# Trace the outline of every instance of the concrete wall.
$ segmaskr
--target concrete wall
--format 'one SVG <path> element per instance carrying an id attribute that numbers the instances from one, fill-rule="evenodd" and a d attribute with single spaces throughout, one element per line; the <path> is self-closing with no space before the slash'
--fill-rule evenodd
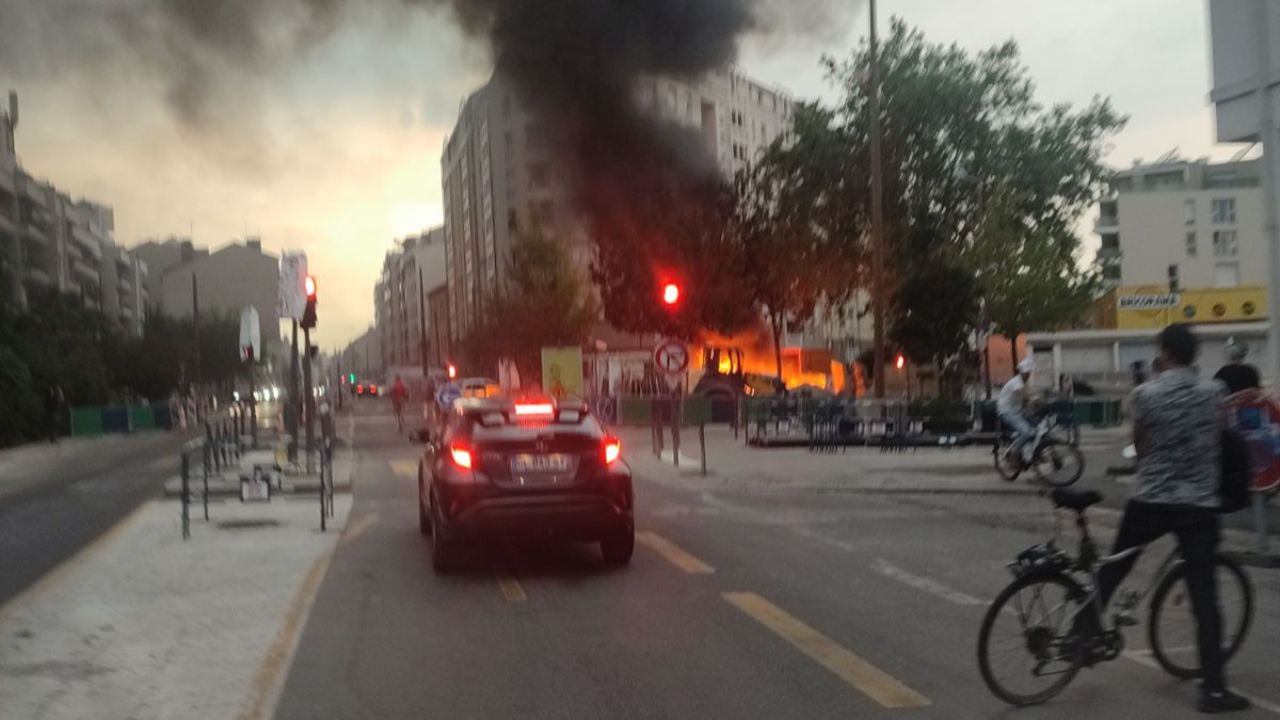
<path id="1" fill-rule="evenodd" d="M 284 351 L 279 341 L 280 333 L 276 304 L 278 295 L 279 269 L 278 258 L 247 243 L 227 246 L 205 257 L 171 268 L 164 273 L 157 303 L 162 311 L 174 317 L 190 317 L 192 313 L 192 276 L 197 277 L 201 315 L 216 313 L 238 316 L 244 307 L 251 305 L 258 310 L 264 355 L 279 355 Z"/>
<path id="2" fill-rule="evenodd" d="M 1122 193 L 1117 201 L 1121 258 L 1121 284 L 1128 286 L 1148 285 L 1167 288 L 1169 264 L 1177 264 L 1181 288 L 1212 288 L 1218 286 L 1216 266 L 1220 263 L 1234 263 L 1238 267 L 1239 285 L 1266 285 L 1266 247 L 1263 236 L 1262 189 L 1255 187 L 1186 190 Z M 1213 232 L 1220 230 L 1236 230 L 1239 251 L 1237 257 L 1216 257 L 1214 251 Z M 1211 221 L 1211 200 L 1233 198 L 1236 206 L 1236 223 L 1216 224 Z M 1186 237 L 1189 232 L 1196 233 L 1196 256 L 1188 256 Z M 1187 223 L 1185 204 L 1193 201 L 1195 209 L 1194 223 Z"/>

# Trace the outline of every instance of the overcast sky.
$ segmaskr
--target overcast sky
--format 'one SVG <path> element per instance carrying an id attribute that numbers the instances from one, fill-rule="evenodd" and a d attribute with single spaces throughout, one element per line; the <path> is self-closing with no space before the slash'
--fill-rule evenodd
<path id="1" fill-rule="evenodd" d="M 385 252 L 395 239 L 442 222 L 439 153 L 462 100 L 488 77 L 486 49 L 463 38 L 443 15 L 383 9 L 344 17 L 339 30 L 292 62 L 243 80 L 243 94 L 232 88 L 219 94 L 216 121 L 197 127 L 177 123 L 166 109 L 164 89 L 144 76 L 117 76 L 108 81 L 73 64 L 21 63 L 0 53 L 0 89 L 17 89 L 22 107 L 17 149 L 26 170 L 73 194 L 114 206 L 117 242 L 129 246 L 148 238 L 191 234 L 197 243 L 217 247 L 246 234 L 260 235 L 267 249 L 306 249 L 322 291 L 319 341 L 326 349 L 341 346 L 373 322 L 372 289 Z M 1019 44 L 1043 102 L 1085 103 L 1095 94 L 1107 96 L 1132 119 L 1110 153 L 1111 163 L 1125 166 L 1137 158 L 1153 159 L 1177 147 L 1182 155 L 1228 157 L 1240 148 L 1213 145 L 1208 93 L 1207 13 L 1203 0 L 1077 0 L 1068 3 L 1009 0 L 880 0 L 881 28 L 894 14 L 921 28 L 929 39 L 980 49 L 1013 37 Z M 802 97 L 831 96 L 818 63 L 821 53 L 845 53 L 865 31 L 865 12 L 843 38 L 837 31 L 823 39 L 749 38 L 739 62 L 745 71 Z M 7 12 L 55 0 L 0 0 L 0 24 Z"/>

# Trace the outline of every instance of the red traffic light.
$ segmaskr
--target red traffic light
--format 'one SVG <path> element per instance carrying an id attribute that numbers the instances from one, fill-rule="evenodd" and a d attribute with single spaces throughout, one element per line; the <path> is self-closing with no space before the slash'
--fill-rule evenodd
<path id="1" fill-rule="evenodd" d="M 304 287 L 306 296 L 308 300 L 315 300 L 317 293 L 317 287 L 315 279 L 313 275 L 306 275 L 304 282 Z"/>
<path id="2" fill-rule="evenodd" d="M 668 306 L 673 306 L 677 304 L 681 295 L 681 290 L 678 284 L 669 282 L 664 285 L 662 291 L 662 302 Z"/>
<path id="3" fill-rule="evenodd" d="M 896 368 L 901 370 L 905 367 L 906 361 L 904 354 L 899 353 L 896 358 L 895 363 Z"/>
<path id="4" fill-rule="evenodd" d="M 457 377 L 457 370 L 456 366 L 450 363 L 447 368 L 448 378 L 452 380 Z"/>

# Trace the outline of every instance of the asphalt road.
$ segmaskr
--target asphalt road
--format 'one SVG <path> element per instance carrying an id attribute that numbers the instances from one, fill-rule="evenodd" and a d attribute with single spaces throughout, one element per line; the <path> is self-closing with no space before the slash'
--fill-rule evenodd
<path id="1" fill-rule="evenodd" d="M 484 546 L 461 573 L 441 578 L 430 571 L 429 542 L 416 531 L 414 470 L 418 447 L 399 437 L 381 404 L 359 405 L 355 426 L 355 502 L 348 525 L 309 616 L 276 711 L 281 720 L 392 718 L 847 718 L 852 717 L 993 718 L 1012 712 L 984 688 L 975 663 L 975 641 L 985 605 L 1009 579 L 1004 563 L 1043 535 L 994 522 L 1002 497 L 978 499 L 992 505 L 981 515 L 948 510 L 945 499 L 916 504 L 910 495 L 736 489 L 730 477 L 694 487 L 657 465 L 651 456 L 630 447 L 642 541 L 629 568 L 607 570 L 593 546 Z M 1140 628 L 1133 630 L 1125 657 L 1081 674 L 1054 702 L 1018 714 L 1038 718 L 1167 718 L 1192 716 L 1193 687 L 1152 668 Z M 1256 626 L 1230 671 L 1237 686 L 1267 705 L 1237 717 L 1280 716 L 1280 687 L 1274 649 L 1280 645 L 1280 572 L 1259 570 L 1253 574 L 1258 606 Z"/>
<path id="2" fill-rule="evenodd" d="M 156 433 L 118 438 L 107 438 L 84 443 L 69 441 L 63 453 L 19 466 L 0 465 L 0 606 L 23 591 L 117 523 L 146 500 L 159 494 L 165 479 L 178 473 L 178 449 L 185 437 L 175 433 Z"/>

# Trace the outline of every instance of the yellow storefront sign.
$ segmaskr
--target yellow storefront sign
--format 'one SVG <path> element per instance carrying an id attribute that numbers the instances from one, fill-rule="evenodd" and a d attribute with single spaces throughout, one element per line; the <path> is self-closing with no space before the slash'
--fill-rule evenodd
<path id="1" fill-rule="evenodd" d="M 1186 289 L 1172 294 L 1166 286 L 1128 286 L 1115 289 L 1113 297 L 1103 300 L 1109 306 L 1104 314 L 1109 316 L 1114 307 L 1115 327 L 1119 329 L 1137 329 L 1160 328 L 1176 322 L 1195 323 L 1254 322 L 1267 319 L 1266 288 L 1257 286 L 1228 288 Z"/>

